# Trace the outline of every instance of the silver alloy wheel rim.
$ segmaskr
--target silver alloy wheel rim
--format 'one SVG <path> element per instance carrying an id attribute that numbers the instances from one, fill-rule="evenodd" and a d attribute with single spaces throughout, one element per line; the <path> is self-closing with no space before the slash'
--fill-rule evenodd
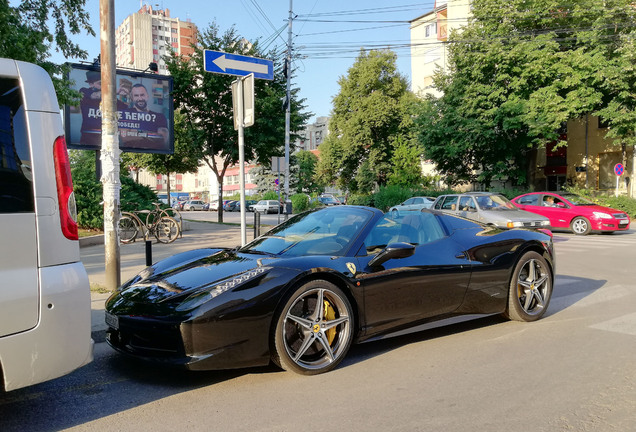
<path id="1" fill-rule="evenodd" d="M 542 312 L 545 307 L 547 297 L 549 293 L 549 287 L 550 281 L 548 275 L 541 262 L 535 259 L 531 259 L 526 262 L 520 270 L 517 285 L 517 295 L 520 305 L 528 315 L 536 315 Z"/>
<path id="2" fill-rule="evenodd" d="M 283 323 L 283 332 L 282 336 L 286 351 L 292 361 L 301 367 L 310 370 L 318 370 L 328 366 L 344 354 L 347 347 L 351 330 L 350 319 L 345 302 L 335 293 L 326 289 L 314 289 L 301 294 L 286 311 Z M 335 317 L 331 319 L 327 318 L 326 301 L 335 312 Z M 333 329 L 335 333 L 330 341 L 329 330 Z"/>
<path id="3" fill-rule="evenodd" d="M 584 233 L 587 229 L 587 222 L 583 219 L 578 219 L 574 221 L 573 226 L 573 230 L 577 233 Z"/>

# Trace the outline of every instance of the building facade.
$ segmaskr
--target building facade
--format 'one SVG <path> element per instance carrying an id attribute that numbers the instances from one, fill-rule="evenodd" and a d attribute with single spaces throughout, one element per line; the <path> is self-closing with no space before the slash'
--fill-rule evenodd
<path id="1" fill-rule="evenodd" d="M 470 16 L 472 0 L 436 0 L 433 10 L 415 19 L 410 22 L 411 48 L 411 73 L 412 91 L 422 96 L 429 94 L 438 97 L 442 94 L 432 86 L 434 73 L 439 67 L 446 72 L 448 57 L 448 37 L 452 31 L 457 31 L 467 24 Z"/>
<path id="2" fill-rule="evenodd" d="M 179 55 L 188 56 L 194 52 L 192 45 L 197 43 L 197 27 L 189 20 L 183 21 L 178 18 L 171 18 L 169 9 L 154 9 L 149 5 L 143 5 L 139 11 L 126 17 L 122 24 L 117 27 L 115 35 L 116 39 L 116 63 L 118 67 L 146 70 L 152 62 L 157 63 L 159 74 L 167 74 L 166 64 L 162 57 L 173 50 Z"/>

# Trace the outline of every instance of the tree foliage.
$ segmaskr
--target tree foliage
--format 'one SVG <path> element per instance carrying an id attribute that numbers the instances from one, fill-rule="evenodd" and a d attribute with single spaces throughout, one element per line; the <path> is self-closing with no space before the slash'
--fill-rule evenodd
<path id="1" fill-rule="evenodd" d="M 198 38 L 199 44 L 188 61 L 173 53 L 167 59 L 167 67 L 174 80 L 173 92 L 175 107 L 180 109 L 186 119 L 186 124 L 194 144 L 198 147 L 202 161 L 206 163 L 216 175 L 219 185 L 219 196 L 222 200 L 222 180 L 227 168 L 239 162 L 238 135 L 234 129 L 231 84 L 235 77 L 205 72 L 203 66 L 203 53 L 205 49 L 273 59 L 275 66 L 274 81 L 255 79 L 255 124 L 245 130 L 245 160 L 252 160 L 268 165 L 272 156 L 282 155 L 285 138 L 285 119 L 283 104 L 286 97 L 286 79 L 283 75 L 281 56 L 274 53 L 261 53 L 258 43 L 249 43 L 237 33 L 233 27 L 222 33 L 216 24 L 212 24 L 200 33 Z M 297 98 L 298 89 L 293 89 L 291 101 L 291 130 L 299 130 L 310 115 L 302 112 L 304 108 L 303 101 Z M 223 221 L 223 212 L 219 210 L 219 222 Z"/>
<path id="2" fill-rule="evenodd" d="M 85 10 L 86 0 L 22 0 L 18 2 L 10 2 L 6 0 L 0 0 L 0 57 L 9 58 L 34 63 L 44 68 L 52 77 L 60 104 L 76 99 L 79 95 L 69 89 L 68 82 L 62 77 L 66 69 L 64 65 L 59 65 L 50 61 L 51 50 L 59 51 L 66 57 L 71 57 L 85 59 L 88 53 L 70 39 L 72 35 L 76 35 L 84 31 L 91 36 L 95 34 L 89 23 L 89 15 Z"/>
<path id="3" fill-rule="evenodd" d="M 407 79 L 398 72 L 396 65 L 396 55 L 389 50 L 374 51 L 362 51 L 346 76 L 339 78 L 340 92 L 334 99 L 334 106 L 329 125 L 330 134 L 321 146 L 321 157 L 317 170 L 317 176 L 324 185 L 335 183 L 342 188 L 353 191 L 365 191 L 376 186 L 386 184 L 392 169 L 391 161 L 398 141 L 412 142 L 410 114 L 414 99 L 413 95 L 409 92 Z"/>
<path id="4" fill-rule="evenodd" d="M 482 0 L 472 4 L 472 17 L 468 26 L 450 36 L 448 74 L 438 73 L 434 81 L 436 87 L 444 93 L 439 99 L 429 97 L 421 104 L 417 121 L 426 157 L 432 159 L 451 184 L 463 181 L 480 181 L 487 185 L 494 179 L 509 180 L 514 185 L 531 184 L 536 162 L 536 149 L 559 139 L 559 131 L 566 121 L 587 114 L 601 115 L 616 127 L 610 135 L 623 139 L 632 139 L 634 130 L 634 94 L 635 86 L 633 36 L 634 9 L 631 0 L 611 0 L 600 2 L 593 0 Z"/>
<path id="5" fill-rule="evenodd" d="M 305 150 L 301 150 L 294 155 L 297 163 L 297 179 L 295 187 L 297 193 L 310 193 L 322 191 L 322 188 L 315 180 L 316 167 L 318 163 L 318 157 L 310 151 Z"/>

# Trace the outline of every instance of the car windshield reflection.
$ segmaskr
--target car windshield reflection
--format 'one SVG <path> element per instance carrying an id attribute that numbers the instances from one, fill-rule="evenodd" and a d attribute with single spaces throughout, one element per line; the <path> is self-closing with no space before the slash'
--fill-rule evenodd
<path id="1" fill-rule="evenodd" d="M 238 250 L 245 253 L 265 253 L 280 256 L 329 255 L 342 255 L 352 241 L 356 239 L 360 231 L 372 217 L 373 213 L 363 209 L 335 207 L 330 207 L 306 212 L 293 217 Z"/>

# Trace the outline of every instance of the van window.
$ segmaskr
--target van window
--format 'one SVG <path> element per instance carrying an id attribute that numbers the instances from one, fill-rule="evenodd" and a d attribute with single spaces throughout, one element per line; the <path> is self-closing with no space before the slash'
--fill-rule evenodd
<path id="1" fill-rule="evenodd" d="M 0 213 L 34 212 L 34 201 L 31 168 L 31 157 L 26 126 L 26 116 L 23 104 L 18 79 L 0 78 Z"/>

